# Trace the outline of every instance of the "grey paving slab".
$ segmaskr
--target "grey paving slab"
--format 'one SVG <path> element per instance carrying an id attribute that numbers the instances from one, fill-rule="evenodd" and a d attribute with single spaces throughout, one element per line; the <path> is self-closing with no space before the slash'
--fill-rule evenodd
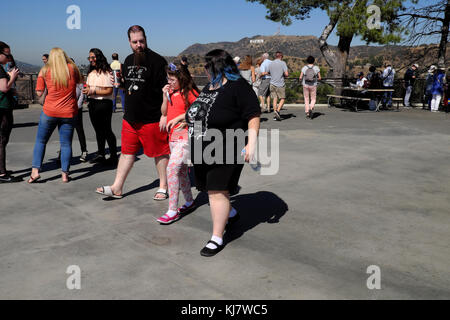
<path id="1" fill-rule="evenodd" d="M 48 143 L 41 183 L 29 185 L 24 181 L 29 175 L 40 107 L 14 111 L 15 123 L 7 153 L 7 167 L 24 182 L 0 185 L 0 299 L 450 299 L 450 165 L 450 115 L 443 113 L 434 114 L 416 109 L 375 113 L 364 111 L 356 113 L 323 106 L 316 107 L 317 116 L 313 121 L 304 119 L 302 107 L 290 105 L 282 113 L 286 120 L 277 123 L 270 114 L 262 114 L 262 128 L 280 129 L 280 167 L 277 175 L 261 176 L 246 166 L 240 179 L 241 191 L 231 200 L 243 217 L 225 236 L 228 243 L 224 250 L 213 258 L 200 257 L 199 251 L 210 237 L 211 221 L 208 204 L 204 196 L 194 191 L 204 205 L 171 226 L 160 226 L 155 219 L 167 209 L 167 202 L 156 202 L 151 199 L 157 187 L 157 176 L 153 160 L 140 155 L 127 180 L 124 199 L 111 201 L 93 192 L 97 186 L 108 185 L 114 180 L 114 170 L 79 162 L 80 150 L 75 133 L 73 146 L 74 154 L 70 184 L 61 184 L 59 168 L 54 159 L 59 146 L 56 132 Z M 81 290 L 68 290 L 66 268 L 77 264 L 81 270 Z M 369 265 L 379 266 L 381 271 L 381 290 L 369 290 L 366 285 Z M 89 153 L 96 151 L 94 132 L 85 111 L 84 120 Z M 113 114 L 113 128 L 120 144 L 121 112 Z"/>

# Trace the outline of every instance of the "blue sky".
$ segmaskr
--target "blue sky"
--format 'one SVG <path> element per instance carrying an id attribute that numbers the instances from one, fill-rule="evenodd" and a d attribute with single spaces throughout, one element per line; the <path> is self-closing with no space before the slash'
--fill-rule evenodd
<path id="1" fill-rule="evenodd" d="M 194 1 L 170 0 L 135 0 L 127 1 L 105 0 L 44 0 L 34 1 L 15 0 L 2 3 L 2 18 L 0 22 L 0 40 L 9 44 L 16 59 L 37 65 L 41 65 L 41 54 L 56 46 L 63 48 L 79 64 L 86 64 L 89 48 L 99 47 L 109 59 L 112 52 L 119 52 L 121 62 L 130 52 L 126 31 L 130 25 L 139 24 L 146 30 L 150 48 L 163 55 L 177 56 L 182 50 L 195 43 L 206 43 L 224 41 L 237 41 L 242 38 L 257 35 L 273 35 L 280 25 L 281 35 L 310 35 L 319 36 L 328 20 L 326 13 L 319 10 L 313 12 L 311 18 L 303 21 L 295 20 L 291 26 L 284 26 L 265 19 L 266 7 L 257 3 L 250 3 L 243 0 L 198 0 Z M 70 30 L 65 26 L 69 15 L 65 11 L 69 5 L 78 5 L 81 10 L 81 30 Z M 329 39 L 329 44 L 337 44 L 337 37 L 333 34 Z M 356 38 L 351 45 L 365 44 Z"/>

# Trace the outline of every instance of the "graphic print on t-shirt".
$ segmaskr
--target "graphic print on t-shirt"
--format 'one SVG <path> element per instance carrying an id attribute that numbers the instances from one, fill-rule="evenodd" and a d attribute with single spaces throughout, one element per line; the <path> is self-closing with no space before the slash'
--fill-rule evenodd
<path id="1" fill-rule="evenodd" d="M 189 136 L 198 139 L 205 136 L 208 129 L 208 118 L 210 110 L 216 99 L 219 93 L 220 92 L 216 91 L 211 93 L 209 92 L 201 92 L 199 96 L 195 101 L 190 107 L 187 112 L 187 120 L 189 128 Z"/>
<path id="2" fill-rule="evenodd" d="M 131 82 L 130 86 L 127 89 L 130 95 L 134 91 L 138 91 L 140 87 L 140 83 L 145 83 L 145 78 L 144 80 L 143 73 L 147 71 L 147 67 L 141 66 L 140 67 L 136 66 L 128 66 L 126 80 Z"/>

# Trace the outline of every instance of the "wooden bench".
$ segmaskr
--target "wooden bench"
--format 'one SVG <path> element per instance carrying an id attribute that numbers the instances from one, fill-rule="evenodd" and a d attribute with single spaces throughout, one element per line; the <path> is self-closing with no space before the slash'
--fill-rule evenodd
<path id="1" fill-rule="evenodd" d="M 357 97 L 347 96 L 337 95 L 333 95 L 329 94 L 328 96 L 327 94 L 328 100 L 328 107 L 332 106 L 331 105 L 330 102 L 332 98 L 344 100 L 354 101 L 356 102 L 354 105 L 355 112 L 359 111 L 358 110 L 358 103 L 362 101 L 366 101 L 369 102 L 370 100 L 370 98 Z"/>

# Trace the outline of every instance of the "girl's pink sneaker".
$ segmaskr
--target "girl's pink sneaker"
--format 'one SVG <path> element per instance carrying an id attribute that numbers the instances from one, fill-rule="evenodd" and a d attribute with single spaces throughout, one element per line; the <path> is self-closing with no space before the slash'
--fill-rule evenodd
<path id="1" fill-rule="evenodd" d="M 166 214 L 165 214 L 156 220 L 161 224 L 170 224 L 180 219 L 181 217 L 179 213 L 178 213 L 173 217 L 171 217 Z"/>

